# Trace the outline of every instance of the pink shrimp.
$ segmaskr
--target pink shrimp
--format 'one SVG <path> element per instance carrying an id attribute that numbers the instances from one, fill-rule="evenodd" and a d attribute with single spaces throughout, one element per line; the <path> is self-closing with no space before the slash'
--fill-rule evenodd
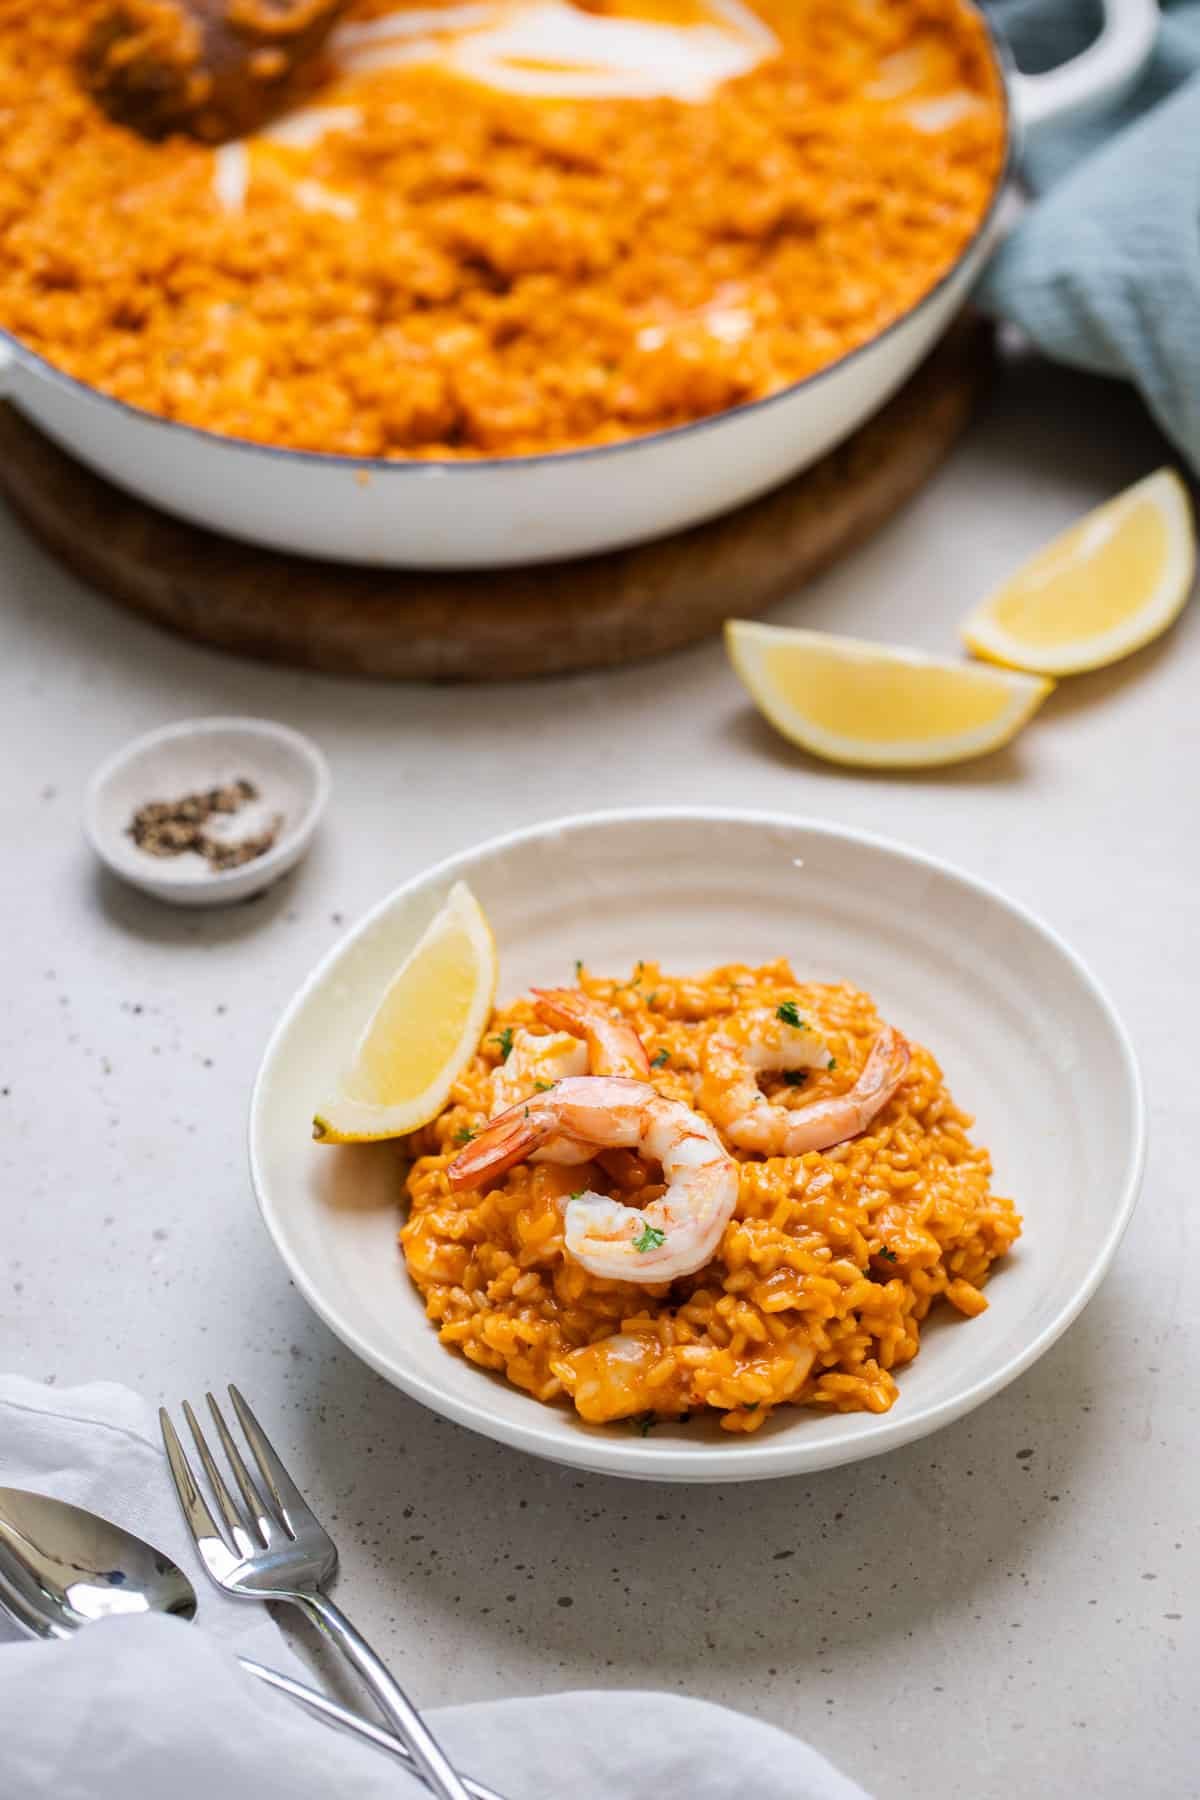
<path id="1" fill-rule="evenodd" d="M 556 1028 L 548 1035 L 519 1027 L 514 1030 L 508 1055 L 492 1072 L 492 1117 L 569 1075 L 620 1075 L 646 1079 L 649 1073 L 648 1057 L 637 1033 L 587 996 L 572 990 L 533 990 L 539 1020 Z M 626 1184 L 632 1184 L 636 1160 L 627 1152 L 612 1152 L 612 1156 L 621 1167 Z"/>
<path id="2" fill-rule="evenodd" d="M 863 1132 L 897 1090 L 909 1066 L 911 1052 L 905 1037 L 887 1025 L 875 1040 L 859 1080 L 846 1093 L 793 1109 L 772 1103 L 757 1087 L 758 1069 L 798 1066 L 830 1067 L 832 1060 L 820 1039 L 787 1032 L 788 1042 L 758 1046 L 746 1043 L 735 1018 L 715 1032 L 706 1048 L 699 1100 L 730 1142 L 739 1148 L 769 1156 L 794 1156 L 831 1147 Z M 806 1040 L 812 1054 L 804 1054 Z"/>
<path id="3" fill-rule="evenodd" d="M 568 1164 L 588 1162 L 605 1149 L 631 1149 L 661 1164 L 666 1190 L 643 1208 L 635 1208 L 590 1190 L 571 1196 L 564 1209 L 564 1240 L 567 1254 L 598 1277 L 636 1282 L 667 1282 L 702 1268 L 713 1257 L 738 1198 L 738 1167 L 708 1121 L 680 1102 L 663 1098 L 649 1083 L 613 1076 L 568 1077 L 491 1121 L 447 1168 L 452 1190 L 472 1189 L 494 1181 L 521 1160 L 536 1159 Z"/>
<path id="4" fill-rule="evenodd" d="M 589 1073 L 594 1076 L 626 1076 L 645 1081 L 650 1073 L 649 1059 L 641 1039 L 631 1026 L 616 1017 L 601 1004 L 576 990 L 568 989 L 544 990 L 533 988 L 537 1014 L 543 1022 L 584 1040 L 587 1048 Z"/>

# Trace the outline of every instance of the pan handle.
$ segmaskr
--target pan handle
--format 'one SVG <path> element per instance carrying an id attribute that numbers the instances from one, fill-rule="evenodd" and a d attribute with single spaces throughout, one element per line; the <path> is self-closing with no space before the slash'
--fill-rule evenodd
<path id="1" fill-rule="evenodd" d="M 1037 75 L 1014 74 L 1012 85 L 1013 106 L 1018 129 L 1022 134 L 1048 124 L 1082 116 L 1123 95 L 1138 77 L 1155 43 L 1159 22 L 1158 0 L 1104 0 L 1104 24 L 1098 37 L 1088 49 L 1053 71 Z"/>

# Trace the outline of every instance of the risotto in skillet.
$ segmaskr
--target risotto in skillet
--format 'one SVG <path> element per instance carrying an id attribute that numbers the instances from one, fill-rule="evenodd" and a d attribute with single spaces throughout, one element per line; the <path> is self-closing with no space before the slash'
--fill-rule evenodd
<path id="1" fill-rule="evenodd" d="M 686 423 L 778 391 L 855 349 L 909 309 L 949 270 L 979 228 L 996 188 L 1006 148 L 1003 92 L 982 21 L 964 0 L 356 0 L 339 26 L 316 92 L 252 137 L 215 148 L 178 136 L 151 143 L 105 116 L 80 80 L 80 49 L 109 0 L 0 0 L 0 324 L 65 372 L 139 408 L 223 434 L 304 450 L 394 458 L 502 457 L 601 444 Z"/>

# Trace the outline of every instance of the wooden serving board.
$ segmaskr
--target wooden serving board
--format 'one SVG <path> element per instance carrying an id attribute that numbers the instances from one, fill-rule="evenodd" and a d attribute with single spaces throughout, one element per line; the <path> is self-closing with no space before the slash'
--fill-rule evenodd
<path id="1" fill-rule="evenodd" d="M 242 655 L 328 672 L 380 678 L 490 681 L 613 665 L 680 648 L 719 629 L 725 617 L 757 614 L 855 545 L 896 511 L 932 474 L 970 417 L 991 365 L 991 331 L 976 318 L 961 320 L 902 390 L 848 440 L 778 490 L 717 520 L 646 545 L 575 561 L 492 572 L 422 572 L 356 568 L 257 549 L 172 518 L 112 486 L 57 448 L 9 406 L 0 406 L 0 489 L 41 540 L 73 570 L 124 606 L 194 640 Z"/>

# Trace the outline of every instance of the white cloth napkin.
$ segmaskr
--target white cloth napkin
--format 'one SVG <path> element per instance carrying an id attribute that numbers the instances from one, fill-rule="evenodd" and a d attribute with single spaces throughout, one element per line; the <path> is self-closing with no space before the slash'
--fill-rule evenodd
<path id="1" fill-rule="evenodd" d="M 150 1410 L 131 1392 L 107 1382 L 61 1391 L 12 1376 L 0 1376 L 0 1485 L 31 1488 L 92 1509 L 136 1531 L 177 1559 L 196 1585 L 202 1607 L 195 1625 L 167 1617 L 120 1618 L 89 1626 L 67 1643 L 29 1641 L 0 1617 L 0 1795 L 85 1800 L 320 1800 L 343 1794 L 361 1800 L 397 1800 L 423 1791 L 396 1760 L 311 1718 L 288 1700 L 263 1689 L 237 1666 L 234 1648 L 276 1666 L 296 1667 L 266 1609 L 225 1598 L 208 1583 L 185 1536 Z M 864 1793 L 809 1747 L 776 1729 L 709 1703 L 660 1694 L 605 1691 L 468 1705 L 429 1713 L 438 1735 L 458 1767 L 517 1800 L 722 1800 L 751 1793 L 755 1800 L 866 1800 Z"/>

